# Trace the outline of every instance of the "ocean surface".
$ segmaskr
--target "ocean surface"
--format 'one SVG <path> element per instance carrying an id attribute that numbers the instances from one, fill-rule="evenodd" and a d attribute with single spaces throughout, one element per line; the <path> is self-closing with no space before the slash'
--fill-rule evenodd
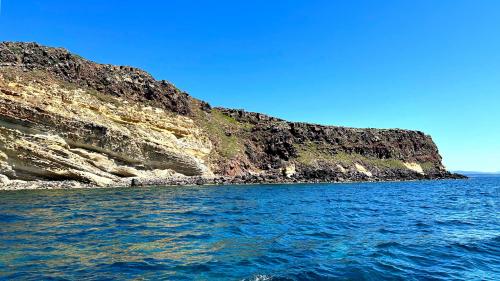
<path id="1" fill-rule="evenodd" d="M 500 177 L 481 177 L 468 180 L 456 180 L 388 183 L 269 185 L 139 188 L 0 192 L 0 280 L 372 280 L 500 280 Z"/>

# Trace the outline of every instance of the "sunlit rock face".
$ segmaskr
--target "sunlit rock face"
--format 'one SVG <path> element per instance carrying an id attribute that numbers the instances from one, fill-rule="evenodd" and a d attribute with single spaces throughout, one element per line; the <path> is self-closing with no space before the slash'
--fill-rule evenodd
<path id="1" fill-rule="evenodd" d="M 431 137 L 421 132 L 395 129 L 390 130 L 349 128 L 290 122 L 262 114 L 222 108 L 212 108 L 207 103 L 191 97 L 167 81 L 158 81 L 144 71 L 130 67 L 100 64 L 89 61 L 60 48 L 45 47 L 34 43 L 0 43 L 0 187 L 38 188 L 33 181 L 43 181 L 43 186 L 61 186 L 54 181 L 72 181 L 64 186 L 108 186 L 160 184 L 197 184 L 212 183 L 362 181 L 423 179 L 459 177 L 446 171 L 436 146 Z M 29 187 L 24 186 L 21 181 L 30 181 Z"/>
<path id="2" fill-rule="evenodd" d="M 204 162 L 212 147 L 211 143 L 200 131 L 188 117 L 168 112 L 161 108 L 140 103 L 134 103 L 122 98 L 102 94 L 96 91 L 74 87 L 44 73 L 25 72 L 13 67 L 3 67 L 0 82 L 0 149 L 1 173 L 11 178 L 28 180 L 39 179 L 71 179 L 90 182 L 100 185 L 110 184 L 122 177 L 138 177 L 158 174 L 166 176 L 177 173 L 189 176 L 196 175 L 212 175 Z"/>
<path id="3" fill-rule="evenodd" d="M 291 122 L 261 114 L 231 109 L 215 108 L 238 124 L 240 128 L 252 128 L 231 130 L 231 135 L 243 141 L 247 156 L 250 164 L 267 171 L 280 170 L 285 178 L 290 178 L 301 181 L 357 181 L 402 180 L 457 177 L 447 172 L 442 164 L 442 160 L 437 147 L 430 136 L 418 131 L 395 129 L 364 129 Z M 292 173 L 289 167 L 294 167 Z"/>

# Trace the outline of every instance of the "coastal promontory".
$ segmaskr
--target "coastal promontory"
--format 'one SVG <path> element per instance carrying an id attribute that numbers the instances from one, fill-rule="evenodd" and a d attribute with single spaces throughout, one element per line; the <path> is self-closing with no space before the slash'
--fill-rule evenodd
<path id="1" fill-rule="evenodd" d="M 191 96 L 164 80 L 158 81 L 145 71 L 130 66 L 117 66 L 92 62 L 61 48 L 46 47 L 35 43 L 17 43 L 5 42 L 0 44 L 0 189 L 106 186 L 249 183 L 379 181 L 454 178 L 461 176 L 450 173 L 444 167 L 437 147 L 430 136 L 418 131 L 395 129 L 363 129 L 290 122 L 263 114 L 233 109 L 212 107 L 207 103 Z"/>

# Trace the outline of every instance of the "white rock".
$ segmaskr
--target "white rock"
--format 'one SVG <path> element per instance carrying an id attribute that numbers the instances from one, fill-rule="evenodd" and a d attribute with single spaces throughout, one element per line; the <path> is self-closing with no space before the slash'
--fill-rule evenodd
<path id="1" fill-rule="evenodd" d="M 416 172 L 421 174 L 425 174 L 423 170 L 423 169 L 420 164 L 414 162 L 410 163 L 405 162 L 404 164 L 408 169 Z"/>
<path id="2" fill-rule="evenodd" d="M 9 178 L 7 176 L 0 174 L 0 185 L 6 185 L 10 183 L 11 182 Z"/>
<path id="3" fill-rule="evenodd" d="M 362 173 L 369 177 L 371 177 L 374 175 L 363 166 L 357 163 L 356 162 L 355 166 L 358 172 Z"/>

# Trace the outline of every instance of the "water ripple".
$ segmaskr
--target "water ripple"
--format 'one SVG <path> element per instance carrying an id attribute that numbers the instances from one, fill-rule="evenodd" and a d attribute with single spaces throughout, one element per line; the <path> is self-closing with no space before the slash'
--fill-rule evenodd
<path id="1" fill-rule="evenodd" d="M 260 185 L 238 186 L 138 188 L 83 190 L 2 192 L 0 198 L 0 280 L 263 280 L 500 280 L 500 178 L 478 178 L 465 181 L 436 181 L 400 183 L 289 185 Z"/>

